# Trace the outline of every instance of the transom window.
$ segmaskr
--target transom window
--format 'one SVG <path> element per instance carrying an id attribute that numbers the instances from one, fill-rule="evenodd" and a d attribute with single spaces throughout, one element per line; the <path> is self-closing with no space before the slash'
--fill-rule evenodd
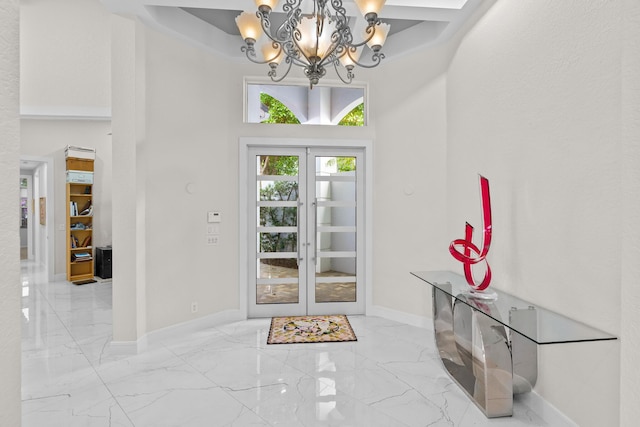
<path id="1" fill-rule="evenodd" d="M 313 125 L 365 126 L 366 120 L 365 87 L 351 86 L 347 87 L 341 86 L 337 87 L 317 85 L 311 89 L 306 85 L 288 85 L 261 83 L 246 83 L 245 121 L 249 123 L 271 123 Z"/>

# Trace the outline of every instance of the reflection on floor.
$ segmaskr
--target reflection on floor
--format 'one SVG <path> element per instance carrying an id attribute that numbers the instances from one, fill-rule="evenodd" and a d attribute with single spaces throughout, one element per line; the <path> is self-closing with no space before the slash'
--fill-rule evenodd
<path id="1" fill-rule="evenodd" d="M 234 426 L 350 426 L 382 427 L 423 426 L 574 426 L 549 406 L 531 397 L 518 397 L 514 417 L 489 421 L 446 375 L 435 352 L 432 331 L 374 317 L 350 315 L 349 320 L 358 338 L 358 342 L 287 345 L 266 345 L 270 319 L 252 319 L 151 342 L 141 354 L 126 356 L 114 354 L 111 349 L 111 281 L 78 286 L 63 282 L 48 283 L 44 275 L 30 263 L 23 262 L 21 286 L 23 298 L 23 354 L 22 365 L 23 427 L 114 426 L 156 427 L 161 426 L 189 427 Z"/>
<path id="2" fill-rule="evenodd" d="M 298 303 L 298 283 L 295 284 L 285 284 L 257 285 L 256 299 L 258 304 Z M 316 303 L 327 302 L 352 302 L 356 301 L 356 283 L 352 282 L 340 282 L 336 283 L 317 283 L 315 291 L 316 299 Z M 289 268 L 261 263 L 261 278 L 298 278 L 298 269 Z M 351 276 L 341 272 L 331 271 L 317 273 L 315 277 L 332 277 Z"/>

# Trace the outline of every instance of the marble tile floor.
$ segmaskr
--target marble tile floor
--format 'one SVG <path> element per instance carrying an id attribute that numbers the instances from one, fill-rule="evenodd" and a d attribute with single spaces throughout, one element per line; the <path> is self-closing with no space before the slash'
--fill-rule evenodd
<path id="1" fill-rule="evenodd" d="M 181 426 L 346 426 L 368 427 L 421 426 L 574 426 L 550 406 L 529 397 L 517 400 L 514 417 L 488 420 L 444 373 L 435 353 L 431 331 L 376 317 L 350 315 L 350 321 L 358 337 L 358 342 L 290 345 L 266 345 L 270 319 L 250 319 L 152 343 L 140 355 L 114 355 L 111 350 L 111 281 L 79 286 L 63 282 L 48 283 L 31 264 L 23 261 L 21 283 L 23 299 L 23 352 L 22 365 L 23 427 L 117 426 L 138 427 Z"/>

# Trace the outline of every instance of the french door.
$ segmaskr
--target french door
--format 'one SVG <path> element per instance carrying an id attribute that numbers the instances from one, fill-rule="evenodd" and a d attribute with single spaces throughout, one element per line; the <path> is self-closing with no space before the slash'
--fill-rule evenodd
<path id="1" fill-rule="evenodd" d="M 365 309 L 364 274 L 364 165 L 362 149 L 319 148 L 278 148 L 250 147 L 248 151 L 248 193 L 249 302 L 248 313 L 250 317 L 286 316 L 312 314 L 363 314 Z"/>

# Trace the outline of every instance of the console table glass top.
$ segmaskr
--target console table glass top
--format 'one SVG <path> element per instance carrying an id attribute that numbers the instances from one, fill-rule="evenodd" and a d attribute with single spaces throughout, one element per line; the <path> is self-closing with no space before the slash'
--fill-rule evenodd
<path id="1" fill-rule="evenodd" d="M 571 319 L 558 313 L 542 308 L 504 292 L 491 288 L 497 295 L 497 299 L 485 301 L 490 304 L 491 309 L 483 310 L 483 303 L 469 305 L 475 310 L 480 311 L 512 330 L 539 344 L 548 344 L 590 341 L 613 340 L 617 339 L 615 336 Z M 463 276 L 449 271 L 424 271 L 422 272 L 411 272 L 412 275 L 468 305 L 467 298 L 461 298 L 460 296 L 470 297 L 470 288 Z M 510 313 L 514 310 L 536 310 L 536 324 L 512 326 L 510 320 Z M 482 302 L 481 298 L 474 301 Z"/>

